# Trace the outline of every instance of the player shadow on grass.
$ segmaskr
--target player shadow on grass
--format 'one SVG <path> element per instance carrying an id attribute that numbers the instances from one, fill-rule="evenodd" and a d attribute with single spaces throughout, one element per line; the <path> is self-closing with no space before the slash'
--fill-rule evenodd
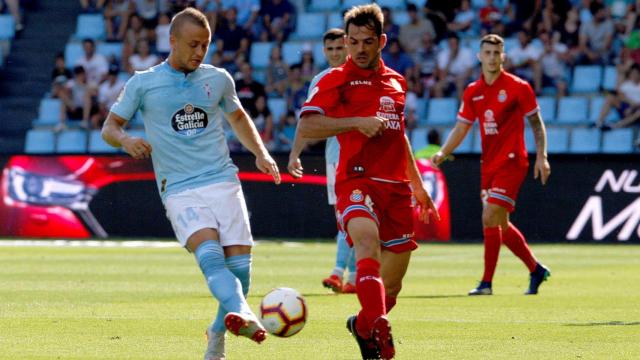
<path id="1" fill-rule="evenodd" d="M 622 326 L 627 326 L 640 325 L 640 321 L 631 322 L 617 321 L 610 321 L 606 322 L 598 322 L 578 323 L 574 323 L 562 324 L 565 326 Z"/>

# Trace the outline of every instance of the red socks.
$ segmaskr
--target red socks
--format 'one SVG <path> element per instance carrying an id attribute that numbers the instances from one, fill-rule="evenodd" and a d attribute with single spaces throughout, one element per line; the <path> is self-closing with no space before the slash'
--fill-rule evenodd
<path id="1" fill-rule="evenodd" d="M 529 270 L 530 273 L 536 269 L 537 260 L 528 246 L 526 240 L 522 234 L 513 224 L 509 223 L 509 227 L 502 233 L 502 238 L 505 245 L 518 257 L 522 260 Z"/>
<path id="2" fill-rule="evenodd" d="M 376 260 L 372 258 L 366 258 L 359 260 L 356 264 L 357 273 L 356 278 L 356 290 L 359 301 L 362 307 L 362 309 L 358 315 L 356 325 L 359 334 L 366 338 L 370 337 L 370 330 L 374 321 L 379 317 L 385 315 L 385 289 L 380 274 L 380 263 Z"/>
<path id="3" fill-rule="evenodd" d="M 491 282 L 495 271 L 502 241 L 502 233 L 500 227 L 489 227 L 483 229 L 484 239 L 484 272 L 482 281 Z"/>

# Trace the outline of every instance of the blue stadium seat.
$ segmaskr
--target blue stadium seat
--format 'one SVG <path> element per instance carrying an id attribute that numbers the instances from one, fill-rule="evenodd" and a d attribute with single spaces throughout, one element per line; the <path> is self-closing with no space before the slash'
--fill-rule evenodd
<path id="1" fill-rule="evenodd" d="M 286 99 L 282 98 L 269 98 L 267 101 L 267 105 L 270 110 L 272 114 L 272 118 L 274 125 L 279 123 L 281 119 L 287 112 L 287 104 Z"/>
<path id="2" fill-rule="evenodd" d="M 70 130 L 66 130 L 58 134 L 56 145 L 56 153 L 82 153 L 86 152 L 87 148 L 87 135 L 85 130 L 72 129 Z"/>
<path id="3" fill-rule="evenodd" d="M 99 40 L 105 38 L 105 29 L 104 16 L 101 14 L 80 14 L 77 18 L 76 30 L 74 36 L 76 39 L 81 40 L 86 38 L 90 38 L 95 40 Z"/>
<path id="4" fill-rule="evenodd" d="M 393 23 L 399 26 L 401 26 L 409 23 L 410 19 L 407 11 L 394 11 L 392 14 Z"/>
<path id="5" fill-rule="evenodd" d="M 323 52 L 323 45 L 322 41 L 316 41 L 313 45 L 313 51 L 314 61 L 317 66 L 321 68 L 324 68 L 328 66 L 326 59 Z"/>
<path id="6" fill-rule="evenodd" d="M 331 11 L 339 8 L 340 6 L 340 0 L 311 0 L 310 3 L 309 10 L 312 11 L 321 11 L 319 12 L 327 11 Z"/>
<path id="7" fill-rule="evenodd" d="M 479 132 L 476 127 L 472 127 L 467 135 L 453 153 L 468 153 L 475 152 L 473 148 L 473 143 L 477 133 L 479 137 Z M 442 136 L 442 142 L 446 141 L 452 129 L 451 127 L 444 132 Z"/>
<path id="8" fill-rule="evenodd" d="M 266 70 L 253 70 L 252 72 L 252 76 L 254 79 L 262 84 L 266 84 L 267 80 L 267 77 Z"/>
<path id="9" fill-rule="evenodd" d="M 343 28 L 343 17 L 341 13 L 339 12 L 333 12 L 328 15 L 327 22 L 327 29 L 332 28 Z"/>
<path id="10" fill-rule="evenodd" d="M 614 129 L 603 134 L 602 149 L 602 153 L 631 153 L 633 150 L 633 129 L 629 128 L 624 128 L 622 129 Z"/>
<path id="11" fill-rule="evenodd" d="M 419 98 L 417 99 L 416 108 L 416 115 L 417 125 L 420 126 L 426 126 L 427 120 L 426 114 L 427 104 L 427 100 L 423 98 Z"/>
<path id="12" fill-rule="evenodd" d="M 413 130 L 411 134 L 411 145 L 412 149 L 414 152 L 426 146 L 427 144 L 427 137 L 428 129 L 423 127 L 421 127 Z"/>
<path id="13" fill-rule="evenodd" d="M 282 46 L 282 57 L 285 63 L 289 65 L 295 64 L 300 62 L 302 58 L 302 51 L 304 44 L 299 42 L 286 41 Z"/>
<path id="14" fill-rule="evenodd" d="M 12 40 L 15 36 L 15 23 L 11 15 L 0 15 L 0 40 Z"/>
<path id="15" fill-rule="evenodd" d="M 552 97 L 540 97 L 536 100 L 538 100 L 538 104 L 540 108 L 542 118 L 545 123 L 553 122 L 556 118 L 556 99 Z"/>
<path id="16" fill-rule="evenodd" d="M 104 56 L 108 59 L 112 56 L 119 62 L 121 58 L 123 49 L 123 42 L 98 42 L 96 48 L 96 52 Z"/>
<path id="17" fill-rule="evenodd" d="M 596 153 L 600 152 L 600 141 L 601 131 L 596 128 L 573 128 L 571 132 L 570 147 L 570 153 Z"/>
<path id="18" fill-rule="evenodd" d="M 55 146 L 55 134 L 52 130 L 46 129 L 32 129 L 27 131 L 25 142 L 25 152 L 30 154 L 41 153 L 53 153 Z"/>
<path id="19" fill-rule="evenodd" d="M 602 76 L 603 71 L 601 66 L 597 65 L 577 65 L 574 70 L 570 90 L 571 93 L 591 93 L 598 92 L 601 86 Z"/>
<path id="20" fill-rule="evenodd" d="M 84 53 L 81 42 L 68 42 L 65 46 L 65 50 L 64 54 L 65 58 L 65 63 L 67 67 L 71 68 L 76 64 L 77 60 L 84 56 Z"/>
<path id="21" fill-rule="evenodd" d="M 432 125 L 450 125 L 455 123 L 457 114 L 458 106 L 457 100 L 454 98 L 434 98 L 429 100 L 428 106 L 427 119 L 427 124 Z"/>
<path id="22" fill-rule="evenodd" d="M 292 34 L 292 37 L 298 39 L 314 39 L 321 38 L 326 28 L 326 17 L 324 13 L 299 13 L 297 17 L 297 24 L 295 33 Z"/>
<path id="23" fill-rule="evenodd" d="M 271 50 L 274 45 L 272 42 L 256 42 L 251 45 L 250 62 L 251 66 L 256 69 L 265 68 L 267 67 L 269 63 Z"/>
<path id="24" fill-rule="evenodd" d="M 591 122 L 596 122 L 598 118 L 606 98 L 601 96 L 591 97 L 590 103 L 589 120 Z M 619 115 L 616 109 L 612 108 L 604 119 L 608 122 L 613 122 L 619 120 Z"/>
<path id="25" fill-rule="evenodd" d="M 404 0 L 376 0 L 375 2 L 381 7 L 388 7 L 393 10 L 404 10 L 406 6 Z"/>
<path id="26" fill-rule="evenodd" d="M 91 153 L 116 153 L 120 151 L 120 149 L 112 147 L 103 140 L 101 134 L 101 130 L 92 130 L 89 136 L 89 140 L 88 151 Z"/>
<path id="27" fill-rule="evenodd" d="M 412 3 L 416 5 L 419 9 L 423 7 L 428 1 L 429 0 L 409 0 L 405 1 L 408 3 Z"/>
<path id="28" fill-rule="evenodd" d="M 589 122 L 588 113 L 588 102 L 586 97 L 564 97 L 559 100 L 558 106 L 557 119 L 558 123 L 571 124 L 586 124 Z"/>
<path id="29" fill-rule="evenodd" d="M 481 134 L 479 129 L 476 125 L 470 129 L 468 134 L 467 135 L 468 137 L 472 137 L 473 139 L 472 148 L 472 152 L 475 153 L 480 154 L 482 151 L 482 143 Z"/>
<path id="30" fill-rule="evenodd" d="M 604 76 L 603 80 L 602 87 L 604 90 L 608 90 L 610 91 L 615 90 L 617 81 L 617 70 L 615 66 L 611 65 L 612 66 L 606 66 L 604 70 Z"/>
<path id="31" fill-rule="evenodd" d="M 342 8 L 343 10 L 347 10 L 353 7 L 353 6 L 364 5 L 371 3 L 373 1 L 367 0 L 343 0 Z"/>
<path id="32" fill-rule="evenodd" d="M 53 99 L 45 98 L 41 100 L 39 108 L 38 119 L 34 120 L 32 124 L 34 127 L 39 126 L 53 126 L 59 123 L 60 118 L 62 103 L 60 99 Z"/>
<path id="33" fill-rule="evenodd" d="M 569 146 L 569 132 L 567 128 L 561 127 L 548 127 L 547 130 L 547 149 L 549 153 L 564 153 L 568 152 Z"/>
<path id="34" fill-rule="evenodd" d="M 526 148 L 528 153 L 536 153 L 536 147 L 535 140 L 532 129 L 529 126 L 525 127 L 525 146 Z"/>

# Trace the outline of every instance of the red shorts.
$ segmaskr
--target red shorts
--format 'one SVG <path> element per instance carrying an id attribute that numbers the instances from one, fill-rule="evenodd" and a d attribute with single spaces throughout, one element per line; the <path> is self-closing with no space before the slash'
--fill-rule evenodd
<path id="1" fill-rule="evenodd" d="M 336 185 L 337 202 L 336 206 L 338 223 L 339 227 L 347 233 L 347 243 L 353 247 L 353 243 L 346 230 L 348 222 L 353 218 L 362 217 L 372 219 L 378 226 L 382 249 L 398 253 L 414 250 L 418 247 L 413 228 L 413 214 L 412 193 L 408 183 L 389 183 L 363 178 L 357 178 L 344 181 Z"/>
<path id="2" fill-rule="evenodd" d="M 528 164 L 520 162 L 515 162 L 511 163 L 507 162 L 495 170 L 491 171 L 486 171 L 482 170 L 481 175 L 481 188 L 483 201 L 501 206 L 505 208 L 510 212 L 515 211 L 515 202 L 520 188 L 528 172 Z"/>

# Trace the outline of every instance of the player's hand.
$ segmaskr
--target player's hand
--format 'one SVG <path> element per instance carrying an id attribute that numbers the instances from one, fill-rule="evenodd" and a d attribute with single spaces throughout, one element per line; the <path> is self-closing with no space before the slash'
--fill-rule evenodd
<path id="1" fill-rule="evenodd" d="M 122 147 L 124 151 L 135 159 L 141 160 L 142 159 L 147 159 L 151 156 L 152 149 L 151 145 L 145 140 L 139 137 L 128 137 L 121 141 Z"/>
<path id="2" fill-rule="evenodd" d="M 534 179 L 540 178 L 541 183 L 544 185 L 546 184 L 551 172 L 549 163 L 546 157 L 537 156 L 534 168 Z"/>
<path id="3" fill-rule="evenodd" d="M 267 155 L 256 157 L 256 166 L 261 172 L 269 174 L 273 177 L 275 184 L 280 184 L 281 182 L 280 172 L 276 163 L 270 155 L 266 154 Z"/>
<path id="4" fill-rule="evenodd" d="M 431 157 L 431 161 L 433 165 L 437 167 L 447 159 L 447 156 L 441 151 L 439 151 Z"/>
<path id="5" fill-rule="evenodd" d="M 303 168 L 300 159 L 297 157 L 293 158 L 290 158 L 287 167 L 287 169 L 291 176 L 292 176 L 297 179 L 302 178 L 303 174 Z"/>
<path id="6" fill-rule="evenodd" d="M 437 221 L 440 221 L 440 216 L 438 211 L 430 196 L 426 190 L 423 185 L 414 187 L 413 192 L 419 207 L 419 220 L 424 223 L 429 223 L 429 214 L 432 213 Z"/>
<path id="7" fill-rule="evenodd" d="M 358 118 L 357 130 L 366 136 L 370 138 L 382 134 L 386 127 L 388 120 L 380 117 L 373 116 L 369 117 L 362 117 Z"/>

